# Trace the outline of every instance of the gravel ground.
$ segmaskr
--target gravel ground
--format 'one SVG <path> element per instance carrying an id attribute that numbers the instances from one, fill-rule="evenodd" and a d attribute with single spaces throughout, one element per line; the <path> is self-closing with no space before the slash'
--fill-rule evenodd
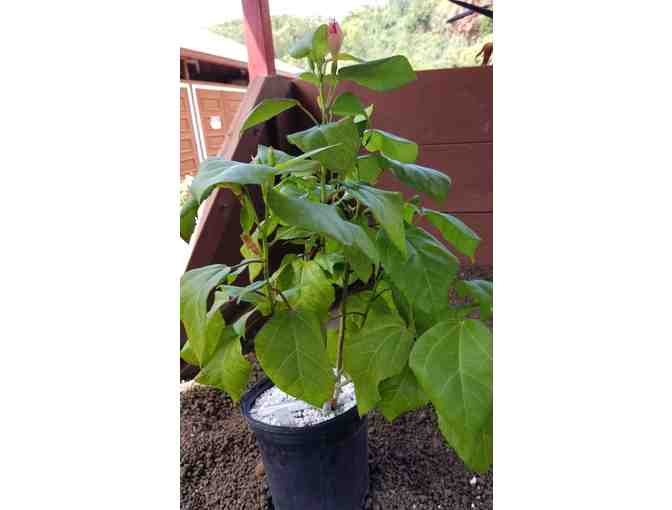
<path id="1" fill-rule="evenodd" d="M 460 510 L 492 509 L 493 487 L 493 471 L 482 475 L 470 472 L 441 437 L 431 405 L 401 416 L 392 425 L 376 412 L 369 414 L 369 448 L 370 492 L 366 502 L 366 510 L 427 510 L 431 509 Z M 239 410 L 223 392 L 199 385 L 187 385 L 180 395 L 181 417 L 181 510 L 272 510 L 273 506 L 261 464 L 261 457 L 254 440 Z M 491 268 L 470 268 L 463 271 L 462 277 L 492 279 Z M 260 376 L 256 371 L 251 384 Z"/>

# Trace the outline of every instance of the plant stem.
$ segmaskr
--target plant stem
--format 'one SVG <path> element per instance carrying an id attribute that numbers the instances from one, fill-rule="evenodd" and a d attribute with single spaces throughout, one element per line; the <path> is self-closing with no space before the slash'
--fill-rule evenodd
<path id="1" fill-rule="evenodd" d="M 293 309 L 287 299 L 283 292 L 281 290 L 277 290 L 277 292 L 280 296 L 289 310 L 293 310 Z"/>
<path id="2" fill-rule="evenodd" d="M 265 204 L 264 215 L 264 228 L 260 229 L 262 237 L 263 249 L 263 265 L 264 277 L 267 284 L 269 304 L 272 315 L 275 311 L 275 300 L 273 294 L 273 288 L 270 281 L 269 256 L 269 250 L 266 232 L 266 229 L 270 222 L 269 210 L 267 198 L 267 187 L 265 184 L 262 188 L 263 199 Z"/>
<path id="3" fill-rule="evenodd" d="M 340 382 L 343 369 L 343 347 L 346 328 L 347 306 L 348 291 L 350 267 L 346 261 L 345 268 L 343 292 L 340 310 L 341 317 L 340 318 L 339 333 L 337 349 L 336 377 L 332 402 L 332 409 L 335 407 L 340 389 Z"/>
<path id="4" fill-rule="evenodd" d="M 259 258 L 257 259 L 249 259 L 242 262 L 236 265 L 230 267 L 232 268 L 229 269 L 233 270 L 237 269 L 248 264 L 255 263 L 263 262 L 263 259 Z"/>
<path id="5" fill-rule="evenodd" d="M 326 201 L 326 170 L 323 165 L 320 165 L 321 182 L 320 199 L 321 203 L 325 203 Z"/>
<path id="6" fill-rule="evenodd" d="M 300 109 L 304 111 L 310 118 L 315 124 L 315 125 L 319 125 L 319 123 L 317 119 L 311 114 L 309 110 L 304 107 L 303 105 L 299 104 Z"/>

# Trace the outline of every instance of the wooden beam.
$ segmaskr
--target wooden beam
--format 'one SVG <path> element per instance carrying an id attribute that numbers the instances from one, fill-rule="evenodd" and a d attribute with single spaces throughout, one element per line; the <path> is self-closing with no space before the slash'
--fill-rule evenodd
<path id="1" fill-rule="evenodd" d="M 242 0 L 242 5 L 244 17 L 244 23 L 245 39 L 248 55 L 248 69 L 250 81 L 259 76 L 270 76 L 276 74 L 275 61 L 275 56 L 273 44 L 272 31 L 268 0 Z"/>

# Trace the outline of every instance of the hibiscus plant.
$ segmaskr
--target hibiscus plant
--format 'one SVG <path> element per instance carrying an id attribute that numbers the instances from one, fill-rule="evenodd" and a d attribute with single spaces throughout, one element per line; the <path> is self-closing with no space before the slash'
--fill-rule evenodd
<path id="1" fill-rule="evenodd" d="M 237 402 L 248 384 L 251 364 L 241 351 L 253 316 L 264 324 L 254 338 L 253 349 L 262 370 L 282 391 L 317 407 L 334 404 L 342 379 L 354 381 L 358 411 L 362 416 L 377 407 L 388 420 L 432 402 L 442 434 L 470 468 L 483 472 L 492 464 L 492 334 L 489 326 L 492 314 L 492 282 L 459 279 L 459 260 L 442 242 L 417 224 L 423 216 L 456 251 L 472 259 L 481 239 L 457 217 L 422 206 L 418 196 L 406 202 L 401 193 L 375 187 L 383 171 L 437 203 L 445 201 L 452 180 L 440 171 L 416 164 L 418 144 L 371 126 L 375 111 L 350 92 L 336 93 L 338 83 L 349 81 L 380 92 L 396 89 L 417 78 L 406 58 L 400 55 L 366 62 L 339 51 L 343 35 L 335 21 L 304 36 L 293 46 L 292 57 L 307 59 L 309 71 L 299 77 L 315 85 L 321 118 L 317 120 L 298 100 L 286 98 L 264 100 L 249 112 L 241 131 L 260 125 L 289 108 L 300 108 L 316 125 L 286 137 L 301 155 L 291 155 L 272 147 L 260 146 L 251 162 L 235 162 L 216 157 L 203 161 L 190 187 L 192 197 L 181 210 L 181 236 L 187 241 L 194 230 L 198 206 L 217 188 L 229 188 L 241 203 L 242 261 L 234 266 L 215 264 L 187 271 L 181 279 L 181 319 L 187 335 L 181 358 L 200 368 L 196 381 L 222 389 Z M 248 304 L 249 312 L 227 325 L 221 313 L 222 306 L 233 301 Z M 276 269 L 271 267 L 269 253 L 274 245 L 293 246 Z M 252 188 L 259 188 L 265 206 L 263 215 L 258 215 L 251 198 Z M 463 305 L 448 301 L 451 291 L 463 297 Z"/>

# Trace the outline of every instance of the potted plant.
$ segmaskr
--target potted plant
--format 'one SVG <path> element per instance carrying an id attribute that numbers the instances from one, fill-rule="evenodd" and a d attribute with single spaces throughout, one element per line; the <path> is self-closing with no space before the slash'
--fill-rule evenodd
<path id="1" fill-rule="evenodd" d="M 414 142 L 372 127 L 374 105 L 366 106 L 352 93 L 335 94 L 337 84 L 348 80 L 377 91 L 394 90 L 417 78 L 406 58 L 400 55 L 367 63 L 340 51 L 343 35 L 335 21 L 304 36 L 293 46 L 292 57 L 306 58 L 310 70 L 299 77 L 316 85 L 319 121 L 294 98 L 263 100 L 247 115 L 242 130 L 258 125 L 291 108 L 299 107 L 314 121 L 314 127 L 286 136 L 301 152 L 297 157 L 263 145 L 249 164 L 216 158 L 204 161 L 190 187 L 192 197 L 181 210 L 181 236 L 188 240 L 194 228 L 198 206 L 218 187 L 229 188 L 241 201 L 242 261 L 234 266 L 215 264 L 186 272 L 181 279 L 181 319 L 188 337 L 180 355 L 186 361 L 201 368 L 196 381 L 220 388 L 238 402 L 247 386 L 251 365 L 240 349 L 252 315 L 266 320 L 254 339 L 255 356 L 268 378 L 245 395 L 241 408 L 258 441 L 276 508 L 359 508 L 368 490 L 366 415 L 377 407 L 388 420 L 431 402 L 443 436 L 472 470 L 485 471 L 492 464 L 492 335 L 487 323 L 492 317 L 492 282 L 458 279 L 459 259 L 439 240 L 415 223 L 423 216 L 455 250 L 472 259 L 481 239 L 457 217 L 421 206 L 419 196 L 407 202 L 400 193 L 375 187 L 382 172 L 389 172 L 401 182 L 440 203 L 445 200 L 452 182 L 444 173 L 415 164 L 419 148 Z M 332 417 L 321 423 L 303 428 L 264 423 L 251 413 L 257 398 L 273 386 Z M 295 243 L 301 252 L 286 255 L 275 271 L 268 260 L 272 245 L 279 242 Z M 250 311 L 227 325 L 219 309 L 233 300 L 249 304 Z M 335 416 L 346 384 L 354 385 L 356 406 Z M 249 194 L 252 187 L 259 187 L 265 206 L 263 216 L 258 216 Z M 463 305 L 449 304 L 451 288 L 466 299 Z M 249 276 L 249 285 L 235 285 L 244 272 Z"/>

